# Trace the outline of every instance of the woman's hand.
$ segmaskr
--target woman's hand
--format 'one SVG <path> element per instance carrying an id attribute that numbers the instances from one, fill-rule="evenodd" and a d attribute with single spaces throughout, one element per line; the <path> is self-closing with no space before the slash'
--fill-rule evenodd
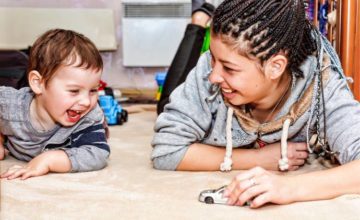
<path id="1" fill-rule="evenodd" d="M 278 141 L 277 143 L 266 145 L 265 147 L 261 148 L 258 149 L 259 154 L 260 158 L 258 165 L 266 169 L 271 170 L 279 170 L 278 160 L 279 161 L 281 157 L 280 143 Z M 306 143 L 302 142 L 288 142 L 288 149 L 287 154 L 289 166 L 289 170 L 291 171 L 296 170 L 305 163 L 306 160 L 308 156 L 308 153 Z"/>
<path id="2" fill-rule="evenodd" d="M 296 190 L 296 182 L 292 181 L 291 177 L 285 176 L 276 175 L 259 167 L 254 168 L 236 176 L 228 186 L 224 193 L 224 197 L 228 197 L 228 204 L 242 206 L 249 202 L 251 208 L 257 208 L 262 206 L 267 203 L 287 204 L 295 201 L 292 196 Z"/>

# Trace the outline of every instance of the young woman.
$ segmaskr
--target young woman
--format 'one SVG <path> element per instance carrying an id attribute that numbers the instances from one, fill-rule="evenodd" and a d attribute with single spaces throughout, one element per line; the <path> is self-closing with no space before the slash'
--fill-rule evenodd
<path id="1" fill-rule="evenodd" d="M 173 170 L 212 170 L 251 169 L 234 178 L 225 193 L 229 204 L 243 205 L 247 201 L 252 200 L 251 207 L 258 207 L 269 202 L 284 204 L 296 201 L 327 199 L 347 193 L 360 193 L 360 178 L 351 174 L 360 170 L 360 132 L 360 105 L 353 97 L 349 89 L 337 56 L 327 41 L 309 22 L 305 17 L 304 2 L 300 0 L 225 0 L 216 10 L 213 18 L 210 51 L 201 57 L 197 65 L 189 74 L 187 80 L 172 93 L 169 103 L 156 122 L 152 157 L 154 168 Z M 329 170 L 288 177 L 275 175 L 265 170 L 285 170 L 295 170 L 305 163 L 309 153 L 315 152 L 321 155 L 330 157 L 344 165 Z"/>

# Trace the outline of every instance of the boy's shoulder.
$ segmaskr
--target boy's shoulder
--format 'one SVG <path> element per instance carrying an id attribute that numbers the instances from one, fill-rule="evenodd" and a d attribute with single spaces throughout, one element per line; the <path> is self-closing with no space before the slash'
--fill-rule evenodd
<path id="1" fill-rule="evenodd" d="M 29 108 L 29 104 L 33 98 L 33 94 L 29 87 L 25 87 L 21 89 L 18 90 L 11 87 L 0 87 L 0 118 L 3 120 L 8 121 L 12 121 L 23 122 L 27 120 L 27 113 Z"/>
<path id="2" fill-rule="evenodd" d="M 0 89 L 0 105 L 6 105 L 8 110 L 12 105 L 15 108 L 19 107 L 21 110 L 21 106 L 22 106 L 28 102 L 33 98 L 33 94 L 32 90 L 28 87 L 25 87 L 20 89 L 16 89 L 11 87 L 1 86 Z"/>
<path id="3" fill-rule="evenodd" d="M 0 97 L 5 98 L 9 97 L 18 96 L 22 94 L 27 95 L 30 93 L 31 93 L 31 89 L 28 87 L 24 87 L 20 89 L 16 89 L 12 87 L 4 86 L 0 86 Z"/>

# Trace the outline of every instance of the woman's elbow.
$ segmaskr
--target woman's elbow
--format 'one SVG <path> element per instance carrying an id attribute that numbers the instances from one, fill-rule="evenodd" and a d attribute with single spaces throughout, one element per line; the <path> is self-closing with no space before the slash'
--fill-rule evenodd
<path id="1" fill-rule="evenodd" d="M 175 168 L 169 165 L 170 164 L 166 162 L 163 158 L 159 157 L 155 158 L 152 159 L 153 168 L 159 170 L 169 170 L 173 171 L 177 168 L 175 166 Z"/>

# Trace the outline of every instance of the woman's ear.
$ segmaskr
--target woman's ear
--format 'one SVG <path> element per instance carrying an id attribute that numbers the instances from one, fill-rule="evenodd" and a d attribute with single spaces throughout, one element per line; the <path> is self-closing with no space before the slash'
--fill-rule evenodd
<path id="1" fill-rule="evenodd" d="M 277 79 L 282 76 L 282 75 L 286 70 L 288 62 L 288 61 L 287 57 L 283 54 L 280 53 L 273 56 L 268 60 L 267 61 L 265 67 L 265 74 L 271 79 Z"/>
<path id="2" fill-rule="evenodd" d="M 28 77 L 29 85 L 33 92 L 38 95 L 42 93 L 43 91 L 43 83 L 41 74 L 37 71 L 33 70 L 29 72 Z"/>

